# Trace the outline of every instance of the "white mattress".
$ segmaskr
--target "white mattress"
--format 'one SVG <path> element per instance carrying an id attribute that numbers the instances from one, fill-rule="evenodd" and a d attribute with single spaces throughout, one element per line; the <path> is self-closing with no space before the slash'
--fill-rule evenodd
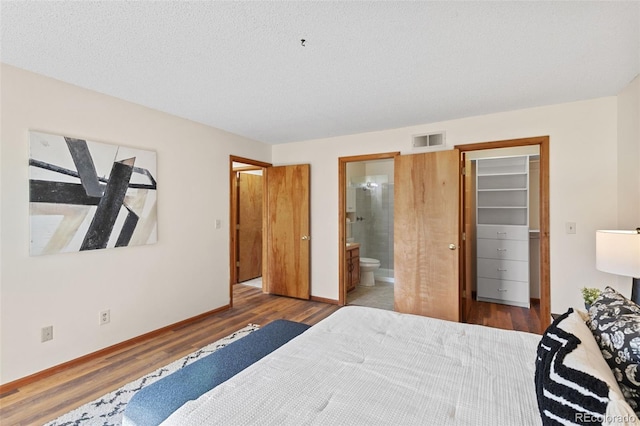
<path id="1" fill-rule="evenodd" d="M 457 323 L 369 308 L 350 306 L 341 309 L 269 355 L 194 401 L 187 403 L 166 420 L 165 425 L 245 425 L 249 424 L 272 425 L 330 424 L 351 425 L 393 424 L 398 425 L 541 425 L 537 409 L 534 381 L 536 349 L 540 336 L 532 334 Z"/>

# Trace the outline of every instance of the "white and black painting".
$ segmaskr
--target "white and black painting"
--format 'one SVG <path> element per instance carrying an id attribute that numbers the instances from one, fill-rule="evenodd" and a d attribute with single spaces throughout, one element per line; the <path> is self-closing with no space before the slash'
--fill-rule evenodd
<path id="1" fill-rule="evenodd" d="M 32 256 L 38 255 L 150 244 L 157 242 L 157 207 L 156 152 L 30 131 L 29 183 L 30 189 L 30 223 L 31 235 L 30 252 Z"/>

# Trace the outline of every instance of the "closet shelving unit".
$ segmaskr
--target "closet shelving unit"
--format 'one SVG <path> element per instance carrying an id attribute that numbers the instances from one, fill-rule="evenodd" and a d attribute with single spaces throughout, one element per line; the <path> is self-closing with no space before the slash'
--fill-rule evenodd
<path id="1" fill-rule="evenodd" d="M 476 166 L 477 286 L 477 300 L 507 304 L 530 308 L 529 285 L 529 155 L 507 157 L 478 159 Z"/>

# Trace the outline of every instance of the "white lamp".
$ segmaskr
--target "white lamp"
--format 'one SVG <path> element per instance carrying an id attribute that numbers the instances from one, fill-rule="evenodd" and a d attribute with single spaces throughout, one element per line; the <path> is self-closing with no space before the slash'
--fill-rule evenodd
<path id="1" fill-rule="evenodd" d="M 600 230 L 596 231 L 596 268 L 601 271 L 614 274 L 633 277 L 632 291 L 631 300 L 640 305 L 640 227 L 633 231 L 613 230 Z"/>

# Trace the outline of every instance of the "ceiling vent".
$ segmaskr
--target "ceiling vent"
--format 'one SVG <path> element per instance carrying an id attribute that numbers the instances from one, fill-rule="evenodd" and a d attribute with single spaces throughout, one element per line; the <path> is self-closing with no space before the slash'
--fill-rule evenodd
<path id="1" fill-rule="evenodd" d="M 445 147 L 445 132 L 437 132 L 435 133 L 431 133 L 419 135 L 414 135 L 412 139 L 412 145 L 414 149 L 433 148 L 441 148 Z"/>

